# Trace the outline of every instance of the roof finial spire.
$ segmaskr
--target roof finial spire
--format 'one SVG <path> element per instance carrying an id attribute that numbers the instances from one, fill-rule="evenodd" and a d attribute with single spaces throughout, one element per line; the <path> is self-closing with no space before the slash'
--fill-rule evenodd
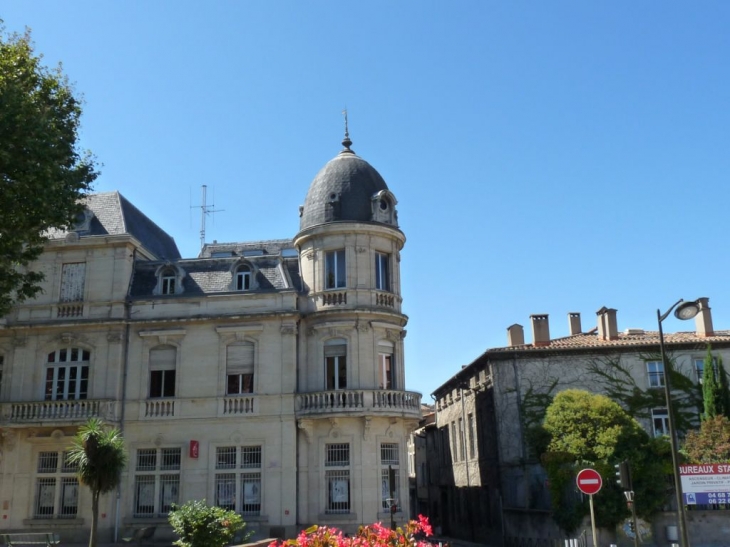
<path id="1" fill-rule="evenodd" d="M 347 109 L 345 108 L 342 112 L 344 117 L 345 127 L 345 135 L 342 144 L 345 148 L 342 152 L 354 153 L 350 148 L 352 142 L 349 137 L 348 120 Z"/>

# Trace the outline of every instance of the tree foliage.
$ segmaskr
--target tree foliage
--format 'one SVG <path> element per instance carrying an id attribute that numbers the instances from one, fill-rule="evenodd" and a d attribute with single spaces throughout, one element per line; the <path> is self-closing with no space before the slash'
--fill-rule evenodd
<path id="1" fill-rule="evenodd" d="M 32 297 L 38 293 L 43 276 L 42 272 L 28 271 L 27 267 L 41 254 L 48 230 L 71 226 L 82 209 L 79 200 L 90 188 L 97 175 L 93 159 L 88 152 L 80 152 L 77 145 L 82 110 L 80 101 L 60 68 L 50 69 L 42 65 L 42 57 L 35 54 L 29 33 L 8 35 L 0 25 L 0 316 L 5 315 L 13 304 Z"/>
<path id="2" fill-rule="evenodd" d="M 89 547 L 95 547 L 97 543 L 97 531 L 99 504 L 100 495 L 114 490 L 119 484 L 121 479 L 121 474 L 127 461 L 123 438 L 119 430 L 112 428 L 105 428 L 101 420 L 93 418 L 79 428 L 77 435 L 73 438 L 67 460 L 78 467 L 77 475 L 80 483 L 88 486 L 92 495 L 92 517 Z"/>
<path id="3" fill-rule="evenodd" d="M 703 409 L 702 419 L 705 420 L 713 418 L 719 415 L 730 416 L 730 392 L 728 391 L 727 378 L 724 368 L 721 356 L 714 357 L 711 351 L 711 347 L 708 345 L 703 367 L 702 387 Z"/>
<path id="4" fill-rule="evenodd" d="M 730 463 L 730 419 L 723 415 L 717 415 L 703 420 L 698 431 L 689 431 L 683 445 L 683 452 L 691 463 Z"/>
<path id="5" fill-rule="evenodd" d="M 557 524 L 567 532 L 574 531 L 588 511 L 587 504 L 576 495 L 575 478 L 578 471 L 585 467 L 594 467 L 604 478 L 603 488 L 596 496 L 596 519 L 600 526 L 615 527 L 628 513 L 623 495 L 613 479 L 613 465 L 627 458 L 631 464 L 638 513 L 643 516 L 649 516 L 661 508 L 671 491 L 671 484 L 666 480 L 671 471 L 669 446 L 665 439 L 652 439 L 634 419 L 618 404 L 605 396 L 575 389 L 559 392 L 546 412 L 543 428 L 549 438 L 542 460 L 548 474 L 554 518 Z"/>
<path id="6" fill-rule="evenodd" d="M 174 505 L 169 514 L 168 519 L 174 531 L 179 535 L 179 539 L 173 543 L 181 547 L 222 547 L 229 544 L 234 538 L 238 532 L 244 529 L 246 525 L 241 516 L 234 511 L 215 506 L 208 506 L 205 500 L 192 500 L 181 506 Z M 246 539 L 247 535 L 241 541 Z"/>

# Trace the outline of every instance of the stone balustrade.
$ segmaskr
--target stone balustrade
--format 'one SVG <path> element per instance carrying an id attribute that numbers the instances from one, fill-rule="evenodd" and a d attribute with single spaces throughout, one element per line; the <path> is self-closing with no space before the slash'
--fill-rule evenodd
<path id="1" fill-rule="evenodd" d="M 20 402 L 3 403 L 0 407 L 0 421 L 21 424 L 31 424 L 35 422 L 57 422 L 64 423 L 83 422 L 93 417 L 114 421 L 118 419 L 117 412 L 118 402 L 111 400 L 58 400 L 56 401 Z"/>
<path id="2" fill-rule="evenodd" d="M 416 392 L 392 390 L 330 390 L 321 392 L 301 393 L 296 395 L 296 412 L 298 416 L 315 415 L 360 414 L 393 414 L 420 417 L 420 408 L 421 394 Z"/>

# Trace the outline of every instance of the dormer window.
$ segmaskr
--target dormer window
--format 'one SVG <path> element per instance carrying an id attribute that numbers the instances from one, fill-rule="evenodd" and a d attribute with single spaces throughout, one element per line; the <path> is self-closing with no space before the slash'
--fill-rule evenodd
<path id="1" fill-rule="evenodd" d="M 237 269 L 235 277 L 236 290 L 241 291 L 246 291 L 251 289 L 251 274 L 252 274 L 250 266 L 242 265 Z"/>
<path id="2" fill-rule="evenodd" d="M 174 275 L 174 271 L 167 271 L 163 273 L 161 281 L 161 294 L 166 295 L 170 295 L 175 294 L 176 290 L 176 276 Z"/>
<path id="3" fill-rule="evenodd" d="M 158 268 L 156 273 L 157 279 L 157 284 L 153 292 L 156 295 L 172 295 L 181 294 L 183 291 L 183 286 L 182 282 L 185 272 L 178 267 L 168 264 Z"/>
<path id="4" fill-rule="evenodd" d="M 371 197 L 372 220 L 378 222 L 389 224 L 397 226 L 397 213 L 395 207 L 397 201 L 392 193 L 387 190 L 381 190 Z"/>

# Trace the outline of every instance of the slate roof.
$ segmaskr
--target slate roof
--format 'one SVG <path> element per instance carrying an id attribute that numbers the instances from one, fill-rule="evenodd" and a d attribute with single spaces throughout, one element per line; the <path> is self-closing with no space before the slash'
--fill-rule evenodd
<path id="1" fill-rule="evenodd" d="M 134 237 L 150 252 L 159 259 L 171 260 L 180 259 L 180 254 L 173 238 L 118 192 L 115 191 L 88 195 L 84 201 L 86 207 L 94 213 L 94 217 L 90 222 L 88 230 L 78 232 L 80 238 L 91 236 L 128 234 Z M 69 231 L 60 230 L 53 230 L 48 233 L 50 239 L 63 239 Z"/>
<path id="2" fill-rule="evenodd" d="M 231 290 L 232 276 L 232 267 L 241 260 L 241 256 L 229 258 L 209 258 L 181 260 L 173 263 L 185 272 L 182 282 L 184 291 L 177 295 L 154 296 L 161 298 L 168 298 L 202 296 L 209 294 L 229 293 L 240 292 Z M 286 290 L 301 290 L 301 280 L 298 274 L 298 258 L 283 258 L 277 255 L 266 255 L 246 258 L 246 262 L 256 269 L 255 283 L 256 289 L 247 292 L 264 292 Z M 156 271 L 166 262 L 150 262 L 141 261 L 136 264 L 134 277 L 130 291 L 130 296 L 138 298 L 151 298 L 157 283 Z"/>
<path id="3" fill-rule="evenodd" d="M 300 221 L 300 230 L 333 221 L 352 221 L 367 222 L 372 220 L 371 197 L 379 191 L 388 189 L 383 177 L 372 166 L 349 149 L 350 140 L 342 141 L 346 148 L 324 166 L 315 177 L 310 186 L 303 206 Z M 327 206 L 334 196 L 338 197 L 335 203 L 336 213 L 334 218 L 327 218 L 326 212 Z"/>

